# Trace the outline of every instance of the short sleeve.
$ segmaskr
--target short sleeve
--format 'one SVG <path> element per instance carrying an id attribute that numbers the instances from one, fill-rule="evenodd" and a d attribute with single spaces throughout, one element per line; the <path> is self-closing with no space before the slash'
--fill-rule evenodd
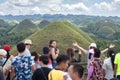
<path id="1" fill-rule="evenodd" d="M 34 58 L 35 57 L 30 57 L 30 60 L 31 66 L 34 65 L 35 65 Z"/>
<path id="2" fill-rule="evenodd" d="M 106 59 L 103 64 L 103 69 L 106 70 Z"/>

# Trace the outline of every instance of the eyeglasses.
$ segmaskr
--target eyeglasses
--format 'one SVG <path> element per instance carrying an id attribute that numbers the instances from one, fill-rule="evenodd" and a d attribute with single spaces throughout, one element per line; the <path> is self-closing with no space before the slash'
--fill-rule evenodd
<path id="1" fill-rule="evenodd" d="M 94 49 L 96 47 L 92 47 L 91 45 L 90 49 Z"/>

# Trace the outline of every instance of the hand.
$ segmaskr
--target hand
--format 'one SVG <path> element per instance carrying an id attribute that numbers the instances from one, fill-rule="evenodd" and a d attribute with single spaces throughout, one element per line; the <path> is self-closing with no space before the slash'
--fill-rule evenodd
<path id="1" fill-rule="evenodd" d="M 75 42 L 74 41 L 73 46 L 78 46 L 78 44 L 79 43 Z"/>
<path id="2" fill-rule="evenodd" d="M 114 48 L 116 46 L 112 44 L 108 47 L 110 48 Z"/>
<path id="3" fill-rule="evenodd" d="M 58 47 L 56 53 L 59 54 L 59 50 Z"/>

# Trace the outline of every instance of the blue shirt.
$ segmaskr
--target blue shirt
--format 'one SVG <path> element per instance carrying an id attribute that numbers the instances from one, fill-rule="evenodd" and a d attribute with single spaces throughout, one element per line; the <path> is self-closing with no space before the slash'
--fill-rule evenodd
<path id="1" fill-rule="evenodd" d="M 16 75 L 16 80 L 33 80 L 31 79 L 32 77 L 32 73 L 33 75 L 31 67 L 34 63 L 35 65 L 33 57 L 27 56 L 16 56 L 13 61 L 12 64 L 14 66 Z"/>

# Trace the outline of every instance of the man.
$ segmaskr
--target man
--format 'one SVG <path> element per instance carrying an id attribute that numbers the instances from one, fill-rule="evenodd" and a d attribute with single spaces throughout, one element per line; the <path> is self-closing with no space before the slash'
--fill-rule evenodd
<path id="1" fill-rule="evenodd" d="M 51 69 L 47 67 L 49 60 L 48 56 L 47 55 L 43 55 L 39 57 L 39 61 L 40 61 L 41 68 L 37 69 L 34 73 L 32 77 L 32 80 L 40 80 L 40 79 L 44 80 L 48 80 L 48 75 L 51 70 Z"/>
<path id="2" fill-rule="evenodd" d="M 5 78 L 3 72 L 3 67 L 2 67 L 5 61 L 5 56 L 6 58 L 7 53 L 4 49 L 0 49 L 0 80 L 5 80 Z"/>
<path id="3" fill-rule="evenodd" d="M 16 73 L 16 80 L 32 80 L 32 75 L 35 69 L 36 69 L 35 66 L 34 60 L 33 57 L 29 56 L 25 56 L 25 44 L 24 43 L 20 43 L 18 44 L 17 45 L 17 49 L 19 53 L 19 55 L 14 58 L 12 64 L 12 69 L 14 69 L 14 73 Z"/>
<path id="4" fill-rule="evenodd" d="M 72 80 L 82 80 L 82 77 L 84 72 L 84 68 L 79 64 L 74 64 L 70 65 L 70 67 L 68 69 L 68 73 L 70 76 Z"/>
<path id="5" fill-rule="evenodd" d="M 26 39 L 24 43 L 25 43 L 26 47 L 25 54 L 25 56 L 31 56 L 31 54 L 29 49 L 31 48 L 32 42 L 30 39 Z"/>
<path id="6" fill-rule="evenodd" d="M 50 72 L 48 76 L 49 78 L 49 80 L 63 80 L 64 71 L 67 69 L 69 61 L 69 59 L 67 55 L 62 54 L 58 56 L 56 60 L 57 61 L 57 65 L 56 65 L 55 69 L 54 69 Z"/>
<path id="7" fill-rule="evenodd" d="M 120 80 L 120 53 L 119 53 L 117 54 L 116 54 L 114 62 L 114 77 L 118 76 L 117 77 L 117 80 Z"/>

